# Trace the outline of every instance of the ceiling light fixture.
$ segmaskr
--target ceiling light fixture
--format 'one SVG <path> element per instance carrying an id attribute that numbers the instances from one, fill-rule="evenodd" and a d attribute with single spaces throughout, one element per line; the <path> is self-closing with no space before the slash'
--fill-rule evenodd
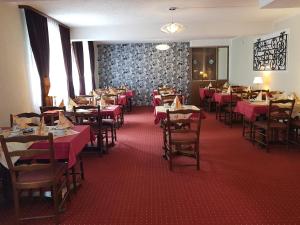
<path id="1" fill-rule="evenodd" d="M 169 10 L 171 11 L 172 15 L 172 19 L 171 23 L 166 24 L 161 27 L 161 31 L 165 32 L 166 33 L 172 34 L 174 33 L 181 32 L 184 28 L 184 26 L 182 24 L 178 23 L 174 23 L 173 20 L 173 11 L 174 11 L 178 8 L 174 7 L 170 7 Z"/>
<path id="2" fill-rule="evenodd" d="M 159 44 L 155 46 L 157 50 L 161 50 L 162 51 L 167 50 L 171 47 L 167 44 Z"/>

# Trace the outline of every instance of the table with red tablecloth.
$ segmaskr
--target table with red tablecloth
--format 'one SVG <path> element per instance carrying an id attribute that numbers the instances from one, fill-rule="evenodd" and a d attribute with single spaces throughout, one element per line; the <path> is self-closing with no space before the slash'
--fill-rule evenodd
<path id="1" fill-rule="evenodd" d="M 223 105 L 231 101 L 231 94 L 227 93 L 214 93 L 213 96 L 214 101 L 218 103 L 219 105 Z M 237 96 L 235 95 L 233 95 L 233 99 L 234 101 L 237 100 Z"/>
<path id="2" fill-rule="evenodd" d="M 118 103 L 119 105 L 123 105 L 123 106 L 127 105 L 127 101 L 128 103 L 127 99 L 127 95 L 125 94 L 123 95 L 119 95 L 118 98 Z"/>
<path id="3" fill-rule="evenodd" d="M 162 101 L 161 96 L 162 95 L 154 95 L 152 99 L 152 104 L 155 108 L 155 106 L 159 106 L 161 103 L 161 99 Z"/>
<path id="4" fill-rule="evenodd" d="M 118 117 L 121 116 L 122 112 L 122 110 L 120 106 L 118 105 L 112 105 L 108 106 L 103 109 L 102 108 L 100 112 L 103 117 L 108 117 L 112 119 L 117 120 Z"/>
<path id="5" fill-rule="evenodd" d="M 255 121 L 257 116 L 261 115 L 262 114 L 266 114 L 268 111 L 269 104 L 266 102 L 265 101 L 261 102 L 251 102 L 247 100 L 242 100 L 244 101 L 238 101 L 235 110 L 235 112 L 237 112 L 243 115 L 248 119 L 252 121 Z"/>
<path id="6" fill-rule="evenodd" d="M 55 138 L 54 141 L 55 159 L 62 159 L 67 160 L 69 169 L 70 168 L 76 164 L 77 156 L 83 149 L 85 145 L 89 143 L 90 139 L 90 127 L 86 125 L 77 125 L 73 128 L 73 130 L 78 132 L 78 133 L 71 135 L 59 137 Z M 46 149 L 50 146 L 48 142 L 37 142 L 32 144 L 30 148 L 35 149 Z"/>
<path id="7" fill-rule="evenodd" d="M 208 97 L 212 97 L 215 91 L 215 89 L 203 88 L 199 88 L 199 95 L 201 100 L 203 100 Z"/>
<path id="8" fill-rule="evenodd" d="M 167 108 L 164 106 L 156 106 L 154 110 L 154 114 L 155 118 L 154 123 L 157 124 L 162 120 L 166 119 L 167 117 L 167 109 L 172 110 L 171 108 Z M 181 109 L 181 110 L 183 109 L 196 110 L 200 110 L 199 108 L 193 105 L 183 105 Z M 204 119 L 205 117 L 205 115 L 202 110 L 201 113 L 201 118 Z"/>

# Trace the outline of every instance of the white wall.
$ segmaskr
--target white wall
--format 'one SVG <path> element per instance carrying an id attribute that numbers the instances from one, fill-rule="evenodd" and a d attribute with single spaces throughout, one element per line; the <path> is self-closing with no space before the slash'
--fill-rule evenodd
<path id="1" fill-rule="evenodd" d="M 9 114 L 23 112 L 31 110 L 31 105 L 29 85 L 27 77 L 26 66 L 26 58 L 25 60 L 26 53 L 24 45 L 24 38 L 23 25 L 20 10 L 15 6 L 10 5 L 6 3 L 0 3 L 0 27 L 1 31 L 0 40 L 0 47 L 1 51 L 0 56 L 0 94 L 1 98 L 0 109 L 0 127 L 9 125 Z"/>
<path id="2" fill-rule="evenodd" d="M 230 82 L 236 84 L 247 85 L 251 85 L 255 76 L 263 76 L 264 78 L 266 88 L 270 88 L 270 90 L 280 90 L 288 92 L 296 92 L 300 97 L 300 28 L 300 15 L 296 15 L 298 16 L 291 17 L 285 20 L 277 22 L 274 26 L 273 32 L 276 32 L 284 30 L 288 30 L 289 39 L 288 40 L 288 66 L 286 71 L 258 72 L 253 71 L 253 44 L 259 36 L 260 37 L 265 35 L 247 37 L 243 37 L 237 38 L 232 40 L 231 55 L 231 65 Z"/>

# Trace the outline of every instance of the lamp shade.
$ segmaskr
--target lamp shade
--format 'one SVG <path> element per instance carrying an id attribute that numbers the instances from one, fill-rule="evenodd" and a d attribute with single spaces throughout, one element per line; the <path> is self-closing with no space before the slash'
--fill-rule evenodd
<path id="1" fill-rule="evenodd" d="M 255 77 L 253 81 L 253 84 L 263 84 L 263 78 L 261 77 Z"/>

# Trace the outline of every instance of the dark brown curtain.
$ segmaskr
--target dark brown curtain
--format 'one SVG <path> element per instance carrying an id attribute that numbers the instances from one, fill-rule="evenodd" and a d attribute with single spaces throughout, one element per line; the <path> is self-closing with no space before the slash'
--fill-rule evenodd
<path id="1" fill-rule="evenodd" d="M 80 85 L 79 89 L 80 95 L 84 95 L 86 94 L 85 89 L 84 69 L 84 65 L 83 50 L 83 46 L 82 42 L 72 42 L 72 45 L 75 59 L 78 71 L 79 77 L 79 85 Z"/>
<path id="2" fill-rule="evenodd" d="M 61 25 L 59 25 L 59 28 L 61 37 L 62 47 L 64 59 L 65 68 L 67 76 L 67 81 L 69 97 L 72 98 L 76 97 L 75 96 L 73 81 L 72 72 L 72 67 L 71 50 L 70 31 L 70 29 Z"/>
<path id="3" fill-rule="evenodd" d="M 93 41 L 88 41 L 89 52 L 90 58 L 91 76 L 92 74 L 92 86 L 94 90 L 96 88 L 95 79 L 95 58 L 94 49 L 94 45 Z"/>
<path id="4" fill-rule="evenodd" d="M 43 106 L 52 105 L 52 101 L 50 97 L 48 97 L 48 93 L 50 88 L 49 69 L 49 40 L 48 31 L 47 18 L 29 9 L 24 9 L 26 21 L 29 37 L 32 50 L 35 60 L 40 78 L 41 88 L 41 97 Z"/>

